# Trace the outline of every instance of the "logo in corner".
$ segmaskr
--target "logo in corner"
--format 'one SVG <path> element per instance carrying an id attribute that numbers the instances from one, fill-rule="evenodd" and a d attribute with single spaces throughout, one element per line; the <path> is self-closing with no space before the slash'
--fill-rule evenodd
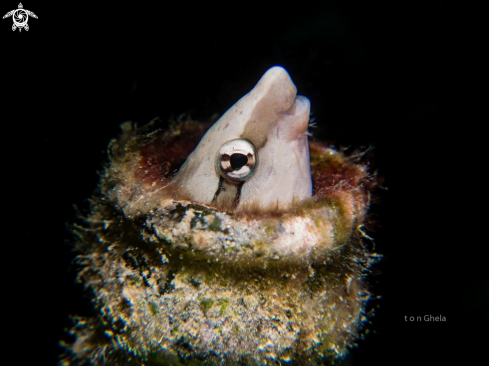
<path id="1" fill-rule="evenodd" d="M 12 16 L 14 25 L 13 23 L 12 30 L 14 31 L 18 28 L 20 33 L 23 27 L 27 32 L 29 29 L 29 27 L 27 23 L 28 21 L 29 16 L 30 16 L 37 19 L 38 17 L 32 12 L 23 8 L 23 4 L 19 3 L 18 8 L 9 12 L 5 15 L 4 14 L 3 19 Z"/>

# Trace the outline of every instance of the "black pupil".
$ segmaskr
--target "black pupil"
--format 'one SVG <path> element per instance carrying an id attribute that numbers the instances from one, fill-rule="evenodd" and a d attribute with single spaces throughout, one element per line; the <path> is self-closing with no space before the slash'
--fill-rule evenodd
<path id="1" fill-rule="evenodd" d="M 230 163 L 233 170 L 238 170 L 242 168 L 243 166 L 247 164 L 248 160 L 247 156 L 246 156 L 242 154 L 232 154 L 230 158 Z"/>

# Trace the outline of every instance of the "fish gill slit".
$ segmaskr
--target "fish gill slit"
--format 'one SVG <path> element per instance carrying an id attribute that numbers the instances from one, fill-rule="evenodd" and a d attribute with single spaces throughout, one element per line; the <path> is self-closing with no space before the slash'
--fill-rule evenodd
<path id="1" fill-rule="evenodd" d="M 233 202 L 232 200 L 231 210 L 234 211 L 237 207 L 239 205 L 242 187 L 243 186 L 245 182 L 240 182 L 237 184 L 233 184 L 236 188 L 236 192 Z M 218 205 L 217 202 L 219 196 L 223 189 L 224 182 L 224 178 L 221 176 L 219 180 L 218 188 L 217 189 L 211 202 L 212 205 Z"/>
<path id="2" fill-rule="evenodd" d="M 239 203 L 241 194 L 242 187 L 244 183 L 245 182 L 241 182 L 237 185 L 236 189 L 237 188 L 236 194 L 232 207 L 233 212 L 237 207 Z"/>
<path id="3" fill-rule="evenodd" d="M 223 178 L 224 177 L 220 176 L 218 187 L 211 202 L 211 204 L 215 204 L 220 193 L 223 185 Z"/>

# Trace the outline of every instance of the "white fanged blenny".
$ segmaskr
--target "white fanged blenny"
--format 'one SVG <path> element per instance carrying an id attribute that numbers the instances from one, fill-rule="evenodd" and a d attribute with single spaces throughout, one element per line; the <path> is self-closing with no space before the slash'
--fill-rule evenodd
<path id="1" fill-rule="evenodd" d="M 267 71 L 252 91 L 242 98 L 221 117 L 206 133 L 195 150 L 190 154 L 173 183 L 178 191 L 191 200 L 206 204 L 212 204 L 221 209 L 239 209 L 248 206 L 256 206 L 261 209 L 270 206 L 274 209 L 288 208 L 293 200 L 301 201 L 312 196 L 312 188 L 307 138 L 310 104 L 307 98 L 296 95 L 296 89 L 287 72 L 282 67 L 274 67 Z M 252 163 L 253 169 L 250 168 L 248 161 Z M 242 165 L 238 157 L 242 157 Z"/>
<path id="2" fill-rule="evenodd" d="M 82 225 L 74 225 L 78 248 L 79 278 L 91 295 L 98 314 L 91 318 L 76 317 L 71 331 L 75 338 L 62 362 L 67 365 L 205 365 L 240 364 L 246 365 L 281 364 L 327 364 L 344 355 L 359 336 L 367 317 L 365 308 L 370 296 L 364 281 L 369 269 L 379 256 L 368 251 L 362 241 L 362 228 L 370 202 L 370 193 L 378 181 L 359 161 L 358 156 L 346 156 L 318 142 L 308 142 L 309 99 L 296 95 L 296 89 L 287 72 L 279 66 L 267 71 L 252 91 L 242 98 L 209 128 L 213 121 L 201 122 L 181 119 L 162 129 L 157 128 L 157 120 L 139 129 L 129 122 L 122 125 L 123 134 L 109 145 L 109 160 L 97 192 L 91 201 L 91 211 Z"/>

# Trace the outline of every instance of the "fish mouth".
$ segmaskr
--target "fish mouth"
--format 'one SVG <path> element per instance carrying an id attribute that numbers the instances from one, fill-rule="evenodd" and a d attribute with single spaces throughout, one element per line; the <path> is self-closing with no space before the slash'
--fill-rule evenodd
<path id="1" fill-rule="evenodd" d="M 295 140 L 299 140 L 304 139 L 307 135 L 307 131 L 310 113 L 310 102 L 308 98 L 298 95 L 288 109 L 284 112 L 284 117 L 278 121 L 278 127 L 280 138 L 282 138 L 289 142 Z"/>
<path id="2" fill-rule="evenodd" d="M 287 117 L 293 118 L 294 126 L 296 127 L 297 131 L 301 133 L 305 133 L 307 129 L 310 113 L 310 103 L 309 99 L 303 96 L 298 95 L 294 100 L 290 108 L 285 112 Z"/>
<path id="3" fill-rule="evenodd" d="M 299 95 L 297 95 L 292 104 L 289 108 L 285 113 L 289 116 L 298 116 L 309 115 L 310 106 L 310 102 L 309 99 L 303 96 Z"/>

